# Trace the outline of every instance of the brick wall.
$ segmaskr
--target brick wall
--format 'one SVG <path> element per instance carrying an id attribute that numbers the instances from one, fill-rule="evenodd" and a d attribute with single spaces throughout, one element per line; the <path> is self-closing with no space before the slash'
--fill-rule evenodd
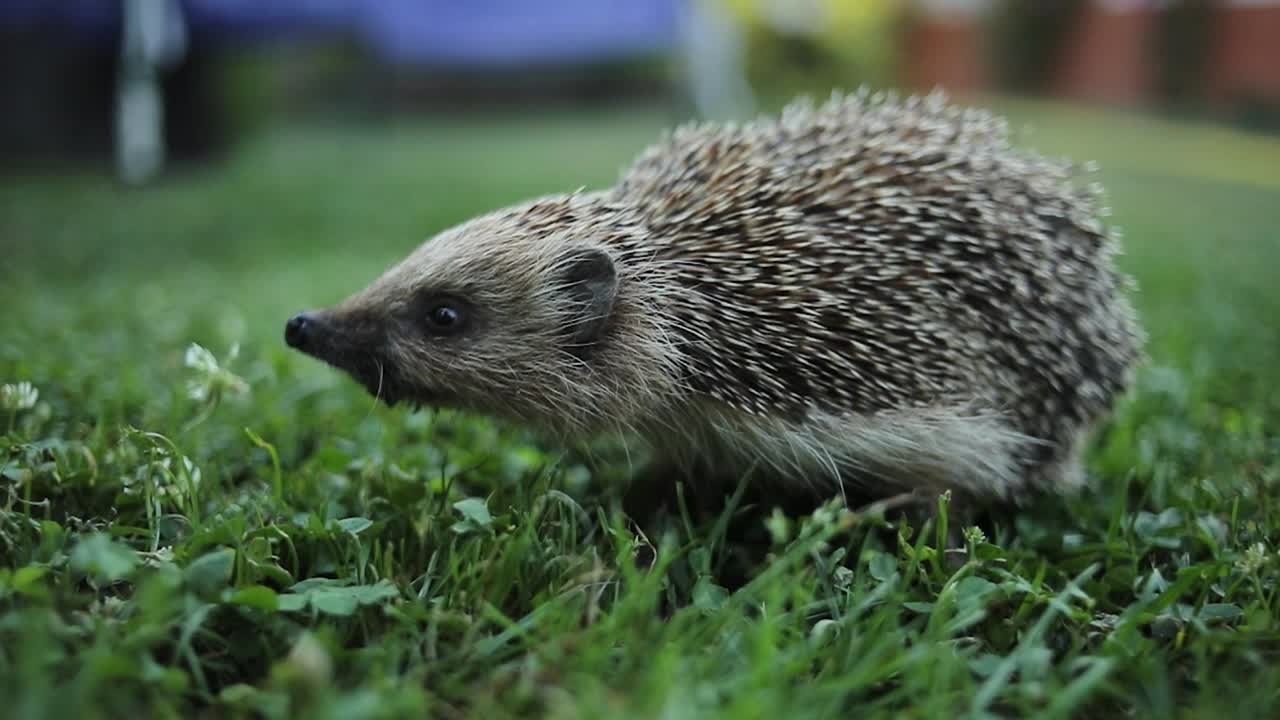
<path id="1" fill-rule="evenodd" d="M 1157 28 L 1157 11 L 1148 3 L 1138 2 L 1116 3 L 1091 2 L 1082 12 L 1075 27 L 1070 30 L 1051 82 L 1050 91 L 1055 95 L 1075 99 L 1111 104 L 1129 105 L 1139 103 L 1150 96 L 1156 81 L 1156 68 L 1153 62 L 1153 44 Z"/>
<path id="2" fill-rule="evenodd" d="M 961 96 L 982 91 L 988 87 L 990 81 L 981 29 L 977 18 L 962 14 L 928 15 L 922 13 L 916 15 L 906 30 L 903 50 L 906 60 L 902 65 L 902 83 L 911 90 L 926 91 L 941 86 L 951 94 Z"/>
<path id="3" fill-rule="evenodd" d="M 1059 97 L 1115 105 L 1136 105 L 1152 99 L 1158 91 L 1159 73 L 1157 54 L 1160 30 L 1158 0 L 1093 0 L 1082 12 L 1075 27 L 1069 30 L 1046 91 Z M 1211 39 L 1206 60 L 1204 93 L 1207 98 L 1223 102 L 1245 99 L 1280 102 L 1280 0 L 1220 0 L 1218 11 L 1208 30 Z M 918 2 L 903 43 L 902 84 L 915 91 L 940 85 L 959 95 L 989 90 L 994 79 L 989 63 L 980 2 Z"/>
<path id="4" fill-rule="evenodd" d="M 1212 100 L 1227 101 L 1245 97 L 1280 103 L 1280 2 L 1225 2 L 1212 27 L 1212 38 L 1206 72 L 1206 93 Z"/>

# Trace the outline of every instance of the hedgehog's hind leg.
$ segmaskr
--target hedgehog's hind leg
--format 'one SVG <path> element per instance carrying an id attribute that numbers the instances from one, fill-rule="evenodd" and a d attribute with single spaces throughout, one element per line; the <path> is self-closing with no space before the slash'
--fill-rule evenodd
<path id="1" fill-rule="evenodd" d="M 655 527 L 655 520 L 680 522 L 685 509 L 697 525 L 717 518 L 745 479 L 745 486 L 731 524 L 752 534 L 763 530 L 763 519 L 776 508 L 793 517 L 806 515 L 833 497 L 839 497 L 854 511 L 875 502 L 906 494 L 918 496 L 915 501 L 898 507 L 890 514 L 906 516 L 913 525 L 937 514 L 937 495 L 951 491 L 949 525 L 953 530 L 952 545 L 963 546 L 959 532 L 984 509 L 1016 499 L 1032 487 L 1026 460 L 1039 443 L 1014 429 L 1003 415 L 953 407 L 942 407 L 857 415 L 811 414 L 802 421 L 725 414 L 713 417 L 700 433 L 696 427 L 683 437 L 668 436 L 656 445 L 664 459 L 642 470 L 634 479 L 623 501 L 624 512 L 641 527 Z"/>
<path id="2" fill-rule="evenodd" d="M 1028 472 L 1028 485 L 1033 488 L 1058 494 L 1070 493 L 1080 489 L 1087 483 L 1087 473 L 1084 460 L 1086 447 L 1093 434 L 1093 423 L 1084 426 L 1060 431 L 1060 439 L 1048 446 Z"/>
<path id="3" fill-rule="evenodd" d="M 781 474 L 825 483 L 847 495 L 854 494 L 879 498 L 904 492 L 941 493 L 948 490 L 970 494 L 976 499 L 1000 500 L 1016 497 L 1028 489 L 1027 461 L 1041 442 L 1019 431 L 1001 414 L 958 407 L 936 407 L 886 411 L 870 414 L 840 414 L 812 413 L 802 422 L 776 420 L 755 423 L 739 446 L 774 467 Z"/>
<path id="4" fill-rule="evenodd" d="M 888 411 L 870 414 L 810 412 L 805 418 L 760 417 L 721 411 L 708 415 L 703 423 L 690 423 L 688 434 L 655 437 L 658 453 L 667 460 L 647 469 L 632 487 L 637 500 L 673 507 L 675 482 L 684 479 L 687 495 L 695 494 L 715 505 L 733 492 L 743 475 L 750 476 L 751 489 L 766 502 L 789 508 L 814 508 L 834 496 L 841 496 L 851 508 L 902 493 L 937 494 L 947 491 L 969 495 L 979 502 L 1016 499 L 1031 488 L 1032 457 L 1043 456 L 1043 443 L 1017 430 L 1004 414 L 953 405 Z"/>

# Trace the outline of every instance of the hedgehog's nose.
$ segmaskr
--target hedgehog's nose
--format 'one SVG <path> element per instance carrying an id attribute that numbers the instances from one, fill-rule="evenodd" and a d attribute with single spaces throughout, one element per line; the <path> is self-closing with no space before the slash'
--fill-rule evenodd
<path id="1" fill-rule="evenodd" d="M 291 347 L 297 349 L 304 349 L 309 342 L 315 330 L 316 322 L 310 315 L 304 312 L 296 314 L 287 321 L 284 335 L 286 343 Z"/>

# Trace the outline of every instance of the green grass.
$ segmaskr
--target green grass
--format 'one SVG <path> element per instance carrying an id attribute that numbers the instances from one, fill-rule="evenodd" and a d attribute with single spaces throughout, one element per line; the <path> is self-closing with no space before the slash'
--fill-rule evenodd
<path id="1" fill-rule="evenodd" d="M 1275 717 L 1280 710 L 1280 323 L 1280 243 L 1280 142 L 1231 132 L 1053 106 L 1006 104 L 1039 148 L 1099 161 L 1128 250 L 1122 261 L 1138 278 L 1154 363 L 1089 453 L 1097 487 L 1077 498 L 1045 501 L 945 564 L 937 543 L 944 530 L 834 513 L 772 525 L 777 545 L 746 587 L 727 592 L 715 572 L 732 550 L 714 528 L 690 528 L 662 540 L 654 568 L 636 570 L 637 541 L 616 510 L 621 471 L 591 474 L 574 455 L 540 444 L 522 429 L 462 416 L 380 409 L 349 381 L 282 347 L 281 324 L 291 311 L 334 301 L 356 289 L 430 233 L 473 213 L 532 194 L 605 184 L 664 120 L 653 115 L 556 117 L 357 130 L 291 129 L 249 142 L 222 166 L 186 172 L 143 192 L 91 175 L 10 179 L 0 191 L 0 383 L 32 382 L 40 397 L 33 408 L 0 413 L 0 715 L 12 717 L 726 717 Z M 201 370 L 183 363 L 192 342 L 211 349 L 220 366 Z"/>

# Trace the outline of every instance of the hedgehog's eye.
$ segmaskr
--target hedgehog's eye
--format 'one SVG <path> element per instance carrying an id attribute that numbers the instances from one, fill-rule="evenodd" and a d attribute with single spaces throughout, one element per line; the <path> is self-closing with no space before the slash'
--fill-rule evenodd
<path id="1" fill-rule="evenodd" d="M 443 336 L 455 334 L 461 330 L 465 324 L 465 313 L 460 305 L 451 301 L 442 301 L 431 305 L 426 314 L 426 323 L 428 331 L 435 335 Z"/>

